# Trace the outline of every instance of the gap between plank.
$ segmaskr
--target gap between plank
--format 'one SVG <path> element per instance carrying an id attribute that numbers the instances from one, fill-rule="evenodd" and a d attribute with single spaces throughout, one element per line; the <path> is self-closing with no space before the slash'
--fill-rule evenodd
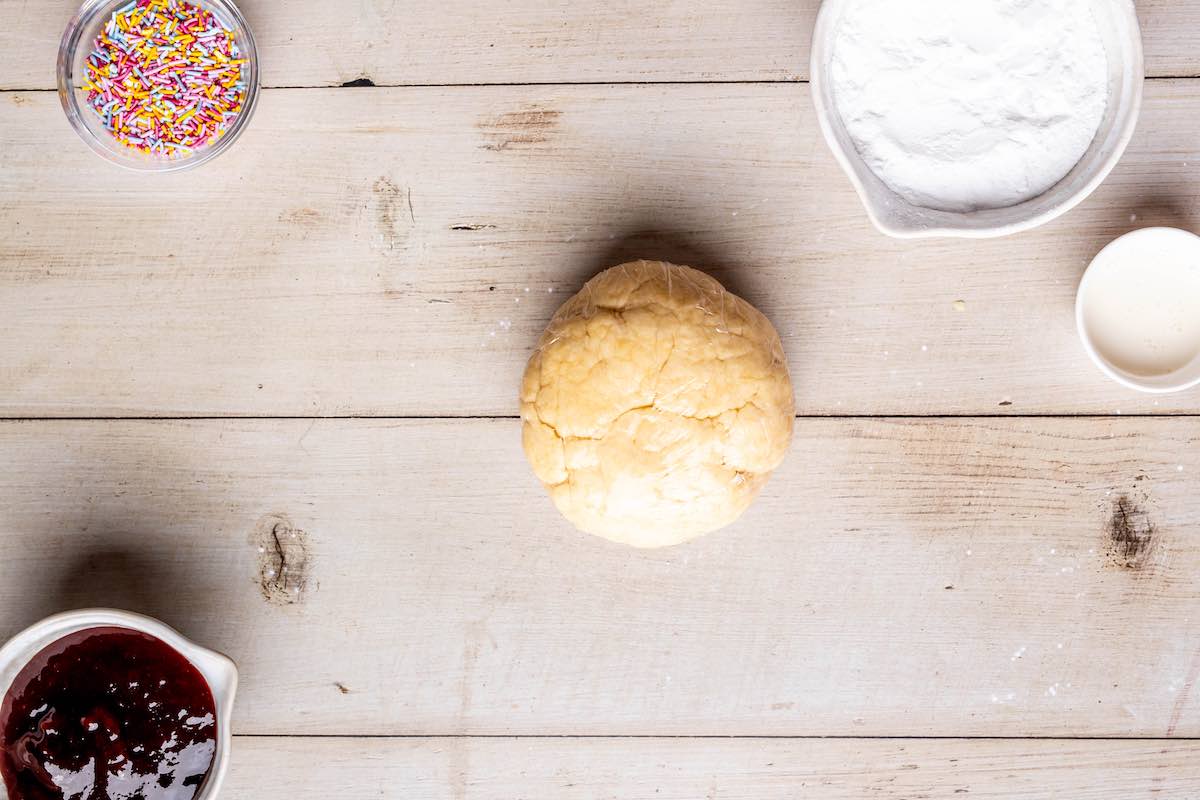
<path id="1" fill-rule="evenodd" d="M 263 91 L 284 90 L 405 89 L 456 88 L 497 88 L 599 86 L 679 86 L 808 84 L 809 79 L 759 79 L 743 80 L 731 79 L 727 80 L 708 80 L 622 81 L 618 80 L 502 82 L 498 83 L 480 82 L 392 84 L 374 84 L 370 86 L 352 86 L 344 84 L 312 85 L 259 85 Z M 46 88 L 0 88 L 0 93 L 49 93 L 59 91 L 56 87 Z"/>
<path id="2" fill-rule="evenodd" d="M 743 80 L 731 79 L 727 80 L 701 80 L 623 81 L 617 80 L 501 82 L 497 83 L 481 82 L 394 84 L 376 84 L 370 87 L 336 85 L 261 85 L 263 91 L 283 90 L 372 89 L 482 88 L 601 86 L 693 86 L 716 85 L 805 85 L 810 83 L 810 79 L 755 79 Z M 1145 76 L 1145 81 L 1200 80 L 1200 73 L 1185 75 Z M 0 93 L 45 93 L 58 92 L 57 88 L 19 88 L 0 88 Z"/>
<path id="3" fill-rule="evenodd" d="M 70 422 L 161 422 L 184 421 L 427 421 L 448 420 L 519 421 L 519 415 L 252 415 L 182 415 L 160 416 L 56 416 L 34 417 L 22 416 L 10 417 L 0 416 L 0 423 Z M 984 413 L 947 414 L 943 413 L 917 414 L 799 414 L 794 418 L 799 421 L 880 420 L 1031 420 L 1093 420 L 1097 419 L 1118 420 L 1188 420 L 1200 418 L 1200 413 L 1184 412 L 1112 414 L 1104 413 L 1061 413 L 1048 412 L 1023 414 Z"/>
<path id="4" fill-rule="evenodd" d="M 1200 737 L 1131 737 L 1097 736 L 988 736 L 917 735 L 913 736 L 819 735 L 651 735 L 521 734 L 251 734 L 233 733 L 234 738 L 255 739 L 412 740 L 416 739 L 537 740 L 697 740 L 758 741 L 811 741 L 815 740 L 852 741 L 1043 741 L 1069 742 L 1084 741 L 1115 742 L 1145 742 L 1200 743 Z"/>

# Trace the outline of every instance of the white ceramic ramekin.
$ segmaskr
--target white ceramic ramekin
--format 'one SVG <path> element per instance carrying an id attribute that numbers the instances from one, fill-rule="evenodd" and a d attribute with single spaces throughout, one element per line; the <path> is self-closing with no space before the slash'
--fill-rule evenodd
<path id="1" fill-rule="evenodd" d="M 235 663 L 225 656 L 192 643 L 176 631 L 159 621 L 142 615 L 111 609 L 86 609 L 59 614 L 45 619 L 16 635 L 0 649 L 0 697 L 7 693 L 17 675 L 33 657 L 46 647 L 64 637 L 82 630 L 100 627 L 115 627 L 135 630 L 154 636 L 176 650 L 195 666 L 210 686 L 214 698 L 218 723 L 216 752 L 209 776 L 196 796 L 196 800 L 214 800 L 218 794 L 227 770 L 231 745 L 231 719 L 238 678 Z M 5 787 L 0 781 L 0 800 L 9 800 Z"/>
<path id="2" fill-rule="evenodd" d="M 824 0 L 819 13 L 812 42 L 811 87 L 819 123 L 827 142 L 860 197 L 873 224 L 884 234 L 901 239 L 929 237 L 987 238 L 1012 234 L 1043 225 L 1075 207 L 1098 187 L 1120 159 L 1135 130 L 1141 106 L 1144 77 L 1144 64 L 1140 28 L 1132 0 L 1092 0 L 1104 34 L 1110 69 L 1108 109 L 1092 145 L 1072 171 L 1046 193 L 1015 206 L 964 213 L 941 211 L 915 206 L 890 189 L 871 170 L 858 153 L 840 117 L 828 78 L 838 24 L 849 0 Z"/>
<path id="3" fill-rule="evenodd" d="M 1156 245 L 1170 244 L 1176 247 L 1186 246 L 1200 254 L 1200 238 L 1190 232 L 1168 227 L 1152 227 L 1133 231 L 1111 242 L 1094 259 L 1081 280 L 1076 301 L 1076 325 L 1083 347 L 1096 366 L 1108 377 L 1128 388 L 1152 394 L 1164 394 L 1182 391 L 1200 386 L 1200 358 L 1195 358 L 1188 365 L 1167 374 L 1149 376 L 1132 373 L 1113 363 L 1102 353 L 1088 324 L 1088 290 L 1097 265 L 1107 251 L 1122 245 L 1146 251 L 1146 258 L 1153 258 Z"/>

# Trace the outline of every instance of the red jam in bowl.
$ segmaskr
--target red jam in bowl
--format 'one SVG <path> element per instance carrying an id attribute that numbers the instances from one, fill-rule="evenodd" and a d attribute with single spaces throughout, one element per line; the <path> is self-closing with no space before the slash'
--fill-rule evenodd
<path id="1" fill-rule="evenodd" d="M 217 741 L 215 701 L 207 681 L 185 657 L 156 637 L 127 628 L 99 627 L 72 633 L 42 650 L 18 674 L 0 704 L 0 772 L 11 800 L 193 800 L 213 767 Z"/>

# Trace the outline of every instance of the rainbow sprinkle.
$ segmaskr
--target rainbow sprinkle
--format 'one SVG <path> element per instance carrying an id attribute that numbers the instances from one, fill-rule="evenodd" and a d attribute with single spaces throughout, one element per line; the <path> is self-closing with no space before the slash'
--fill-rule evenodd
<path id="1" fill-rule="evenodd" d="M 185 157 L 222 137 L 243 109 L 247 94 L 246 63 L 231 33 L 207 10 L 184 0 L 134 0 L 116 11 L 97 37 L 87 61 L 87 79 L 83 87 L 89 103 L 118 142 L 136 150 L 168 159 Z"/>

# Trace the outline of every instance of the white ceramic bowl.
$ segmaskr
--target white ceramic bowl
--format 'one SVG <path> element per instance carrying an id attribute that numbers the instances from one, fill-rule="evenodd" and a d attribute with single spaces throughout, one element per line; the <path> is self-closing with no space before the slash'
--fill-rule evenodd
<path id="1" fill-rule="evenodd" d="M 1187 363 L 1165 374 L 1143 375 L 1128 370 L 1105 354 L 1105 347 L 1100 343 L 1114 335 L 1112 330 L 1092 330 L 1099 322 L 1089 314 L 1089 302 L 1096 302 L 1090 291 L 1098 279 L 1098 271 L 1120 269 L 1122 264 L 1129 264 L 1131 269 L 1157 259 L 1160 263 L 1173 259 L 1170 253 L 1183 253 L 1182 259 L 1191 264 L 1200 263 L 1200 237 L 1187 231 L 1165 227 L 1153 227 L 1135 230 L 1111 242 L 1094 259 L 1082 278 L 1076 299 L 1076 326 L 1085 351 L 1104 374 L 1126 387 L 1147 393 L 1160 394 L 1182 391 L 1200 385 L 1200 356 L 1195 356 Z M 1189 296 L 1182 291 L 1172 292 L 1176 297 L 1185 298 Z M 1168 294 L 1176 285 L 1161 288 L 1161 293 Z M 1135 317 L 1151 316 L 1155 311 L 1148 311 Z"/>
<path id="2" fill-rule="evenodd" d="M 7 693 L 17 675 L 36 654 L 56 641 L 78 631 L 99 627 L 115 627 L 136 630 L 155 637 L 172 647 L 194 665 L 210 686 L 215 702 L 218 726 L 216 751 L 209 776 L 196 796 L 196 800 L 213 800 L 217 796 L 227 770 L 231 745 L 231 718 L 238 677 L 235 663 L 225 656 L 192 643 L 175 630 L 156 620 L 142 615 L 111 609 L 89 609 L 63 613 L 47 618 L 16 635 L 0 649 L 0 697 Z M 0 800 L 9 800 L 4 784 L 0 781 Z"/>
<path id="3" fill-rule="evenodd" d="M 1110 68 L 1108 109 L 1092 145 L 1072 171 L 1046 193 L 1014 206 L 963 213 L 934 210 L 913 205 L 889 188 L 871 170 L 858 153 L 837 111 L 829 76 L 836 30 L 849 0 L 824 0 L 819 13 L 812 42 L 811 87 L 819 123 L 827 142 L 858 193 L 873 224 L 883 233 L 897 238 L 945 237 L 982 238 L 1008 235 L 1040 226 L 1071 210 L 1099 186 L 1119 160 L 1135 130 L 1142 100 L 1144 65 L 1140 28 L 1132 0 L 1092 0 L 1103 31 Z"/>

